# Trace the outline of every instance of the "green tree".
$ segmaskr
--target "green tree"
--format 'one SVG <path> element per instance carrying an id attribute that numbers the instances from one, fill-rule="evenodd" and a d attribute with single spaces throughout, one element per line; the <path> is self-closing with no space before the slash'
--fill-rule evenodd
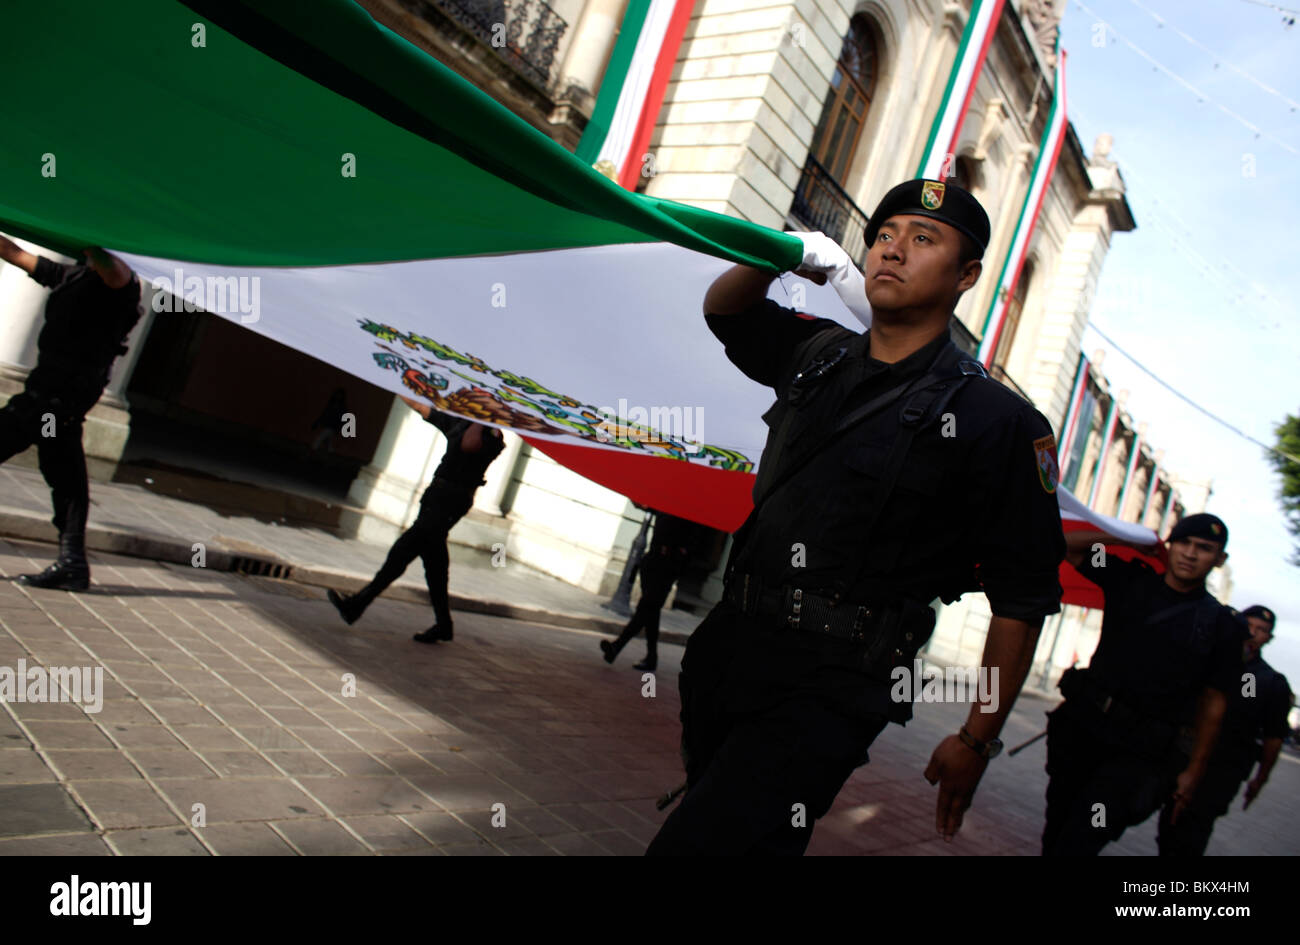
<path id="1" fill-rule="evenodd" d="M 1300 462 L 1295 458 L 1300 457 L 1300 416 L 1288 415 L 1284 421 L 1275 426 L 1276 450 L 1268 453 L 1268 458 L 1281 477 L 1281 487 L 1279 495 L 1288 531 L 1298 540 L 1290 560 L 1291 564 L 1300 566 Z"/>

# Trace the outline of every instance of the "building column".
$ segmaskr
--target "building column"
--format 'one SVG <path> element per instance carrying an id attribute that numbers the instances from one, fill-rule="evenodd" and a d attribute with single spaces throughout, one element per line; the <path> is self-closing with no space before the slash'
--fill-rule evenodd
<path id="1" fill-rule="evenodd" d="M 50 291 L 15 266 L 4 264 L 0 266 L 0 404 L 23 389 L 27 375 L 37 360 L 37 341 L 44 322 L 44 310 Z M 128 339 L 128 355 L 118 359 L 105 392 L 87 415 L 83 428 L 83 443 L 89 475 L 104 481 L 113 477 L 129 436 L 129 413 L 121 396 L 147 332 L 148 317 L 144 317 Z M 74 263 L 78 261 L 24 240 L 14 240 L 25 250 L 61 263 Z"/>
<path id="2" fill-rule="evenodd" d="M 44 318 L 44 305 L 51 291 L 42 286 L 16 266 L 0 262 L 0 378 L 18 382 L 18 387 L 12 391 L 0 387 L 0 394 L 12 394 L 21 389 L 21 383 L 36 360 L 36 343 Z M 23 250 L 66 263 L 74 261 L 30 242 L 14 240 Z"/>
<path id="3" fill-rule="evenodd" d="M 422 491 L 446 448 L 446 440 L 436 429 L 398 397 L 394 398 L 371 463 L 361 469 L 349 488 L 348 500 L 366 512 L 356 524 L 355 536 L 362 540 L 377 543 L 390 543 L 418 514 L 418 507 Z"/>
<path id="4" fill-rule="evenodd" d="M 522 438 L 513 432 L 503 431 L 505 447 L 502 453 L 486 472 L 486 485 L 480 488 L 475 498 L 474 507 L 490 515 L 501 516 L 507 514 L 502 504 L 506 494 L 515 475 L 523 444 Z"/>
<path id="5" fill-rule="evenodd" d="M 564 78 L 557 85 L 561 90 L 572 84 L 578 85 L 593 96 L 587 107 L 592 109 L 602 81 L 628 5 L 627 0 L 587 0 L 573 32 L 564 60 L 556 72 Z"/>
<path id="6" fill-rule="evenodd" d="M 653 142 L 657 172 L 646 189 L 650 195 L 683 202 L 777 228 L 785 222 L 802 171 L 850 17 L 849 11 L 835 3 L 823 5 L 807 0 L 772 5 L 764 0 L 702 0 L 686 32 L 674 81 L 669 85 Z"/>

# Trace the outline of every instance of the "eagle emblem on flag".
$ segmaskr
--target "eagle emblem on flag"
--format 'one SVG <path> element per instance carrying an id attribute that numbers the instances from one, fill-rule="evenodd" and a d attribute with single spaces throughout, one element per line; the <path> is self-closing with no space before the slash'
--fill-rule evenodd
<path id="1" fill-rule="evenodd" d="M 1054 436 L 1051 435 L 1035 440 L 1033 444 L 1036 456 L 1037 466 L 1041 485 L 1047 493 L 1055 493 L 1059 478 L 1059 468 L 1056 449 L 1056 444 Z"/>
<path id="2" fill-rule="evenodd" d="M 930 181 L 923 182 L 921 198 L 922 205 L 929 210 L 938 210 L 942 205 L 946 188 L 946 184 Z"/>

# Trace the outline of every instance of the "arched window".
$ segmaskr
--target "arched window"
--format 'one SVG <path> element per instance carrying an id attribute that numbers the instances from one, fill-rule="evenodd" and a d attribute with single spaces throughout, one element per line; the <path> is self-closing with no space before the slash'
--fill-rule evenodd
<path id="1" fill-rule="evenodd" d="M 840 56 L 831 79 L 831 84 L 812 143 L 811 155 L 835 181 L 841 183 L 850 166 L 864 126 L 876 85 L 879 63 L 876 41 L 866 15 L 858 14 L 852 18 L 849 30 L 843 40 Z"/>

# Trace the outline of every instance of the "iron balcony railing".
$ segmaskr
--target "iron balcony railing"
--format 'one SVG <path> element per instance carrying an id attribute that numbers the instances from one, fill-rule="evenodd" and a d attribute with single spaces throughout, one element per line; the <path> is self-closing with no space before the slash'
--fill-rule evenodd
<path id="1" fill-rule="evenodd" d="M 959 318 L 953 317 L 950 323 L 952 340 L 957 347 L 973 358 L 977 357 L 980 345 L 980 341 Z M 1033 401 L 1029 394 L 1014 381 L 1006 371 L 1003 365 L 994 363 L 988 372 L 989 376 L 1010 388 L 1032 405 Z"/>
<path id="2" fill-rule="evenodd" d="M 995 363 L 989 371 L 989 375 L 1014 391 L 1032 405 L 1033 401 L 1027 392 L 1022 388 L 1008 375 L 1003 366 Z"/>
<path id="3" fill-rule="evenodd" d="M 568 26 L 567 22 L 542 0 L 404 0 L 405 5 L 427 20 L 427 9 L 434 6 L 490 47 L 519 73 L 543 88 L 549 87 L 557 48 Z"/>
<path id="4" fill-rule="evenodd" d="M 861 266 L 865 256 L 864 234 L 868 218 L 830 174 L 817 160 L 809 156 L 796 190 L 791 208 L 791 215 L 812 231 L 822 232 L 844 246 Z"/>

